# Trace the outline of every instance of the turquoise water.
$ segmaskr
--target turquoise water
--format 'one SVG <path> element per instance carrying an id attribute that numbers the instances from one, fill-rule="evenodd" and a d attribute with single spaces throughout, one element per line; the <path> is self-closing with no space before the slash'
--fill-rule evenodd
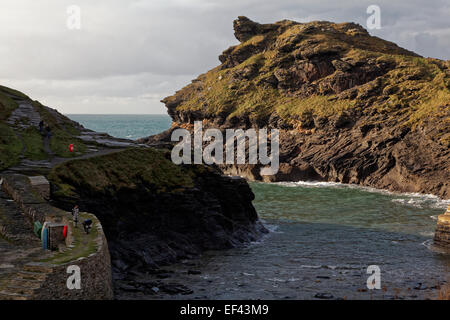
<path id="1" fill-rule="evenodd" d="M 450 269 L 450 255 L 432 249 L 431 245 L 438 215 L 443 213 L 450 202 L 431 195 L 393 193 L 381 190 L 337 183 L 314 182 L 261 183 L 251 182 L 251 187 L 256 197 L 253 203 L 262 221 L 271 232 L 260 241 L 246 247 L 217 252 L 208 252 L 186 264 L 181 263 L 168 267 L 175 272 L 167 281 L 182 283 L 195 291 L 190 295 L 161 297 L 161 298 L 244 299 L 314 299 L 317 294 L 325 294 L 334 298 L 361 299 L 416 299 L 435 298 L 441 285 L 447 282 Z M 170 126 L 170 118 L 162 116 L 73 116 L 68 116 L 93 130 L 103 131 L 117 137 L 136 138 L 161 132 Z M 381 270 L 381 285 L 383 290 L 366 290 L 367 270 L 368 265 L 378 265 Z M 195 269 L 201 271 L 201 275 L 187 275 L 186 269 Z"/>
<path id="2" fill-rule="evenodd" d="M 449 203 L 431 195 L 398 194 L 385 191 L 333 183 L 313 182 L 281 183 L 263 183 L 251 182 L 251 187 L 257 197 L 253 202 L 262 221 L 271 232 L 260 241 L 245 247 L 219 252 L 208 252 L 186 265 L 180 264 L 169 267 L 176 274 L 175 279 L 193 289 L 194 294 L 175 298 L 212 299 L 316 299 L 319 295 L 337 299 L 421 299 L 436 298 L 439 293 L 439 287 L 448 282 L 450 267 L 450 255 L 434 250 L 431 246 L 437 215 L 442 214 Z M 368 277 L 367 268 L 372 265 L 379 266 L 381 273 L 381 290 L 368 290 L 366 284 Z M 186 267 L 201 271 L 201 275 L 186 275 Z"/>
<path id="3" fill-rule="evenodd" d="M 72 114 L 67 115 L 71 119 L 78 122 L 87 128 L 99 132 L 105 132 L 117 138 L 124 138 L 133 140 L 144 137 L 156 134 L 169 129 L 171 124 L 171 118 L 167 115 L 94 115 Z"/>

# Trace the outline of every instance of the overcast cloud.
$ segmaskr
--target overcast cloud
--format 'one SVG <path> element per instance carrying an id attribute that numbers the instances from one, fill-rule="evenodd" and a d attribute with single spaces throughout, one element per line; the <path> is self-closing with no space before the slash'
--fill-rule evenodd
<path id="1" fill-rule="evenodd" d="M 403 47 L 423 55 L 443 59 L 450 59 L 450 0 L 423 1 L 411 0 L 365 1 L 339 1 L 295 0 L 276 1 L 236 0 L 81 0 L 0 0 L 0 84 L 15 88 L 64 113 L 165 113 L 165 106 L 158 101 L 187 84 L 198 75 L 219 64 L 218 55 L 229 46 L 238 43 L 233 35 L 232 22 L 238 15 L 244 15 L 255 21 L 265 23 L 288 19 L 304 22 L 315 20 L 327 20 L 337 22 L 356 22 L 366 26 L 367 7 L 373 3 L 381 7 L 381 30 L 368 30 L 373 35 L 392 41 Z M 68 15 L 66 11 L 71 4 L 81 7 L 81 30 L 69 30 L 66 26 Z"/>

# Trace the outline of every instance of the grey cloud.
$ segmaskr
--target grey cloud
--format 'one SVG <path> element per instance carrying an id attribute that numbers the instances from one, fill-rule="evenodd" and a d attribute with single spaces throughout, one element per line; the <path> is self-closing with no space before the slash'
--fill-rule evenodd
<path id="1" fill-rule="evenodd" d="M 448 1 L 440 0 L 429 1 L 409 0 L 354 1 L 348 0 L 339 1 L 293 0 L 278 1 L 258 0 L 159 0 L 155 1 L 135 0 L 128 1 L 118 0 L 56 0 L 2 0 L 0 7 L 0 75 L 3 84 L 13 86 L 49 104 L 53 103 L 70 112 L 78 112 L 76 105 L 90 106 L 86 110 L 103 110 L 109 107 L 110 113 L 122 112 L 126 110 L 144 110 L 145 101 L 148 101 L 148 112 L 153 113 L 166 111 L 159 100 L 183 86 L 198 75 L 219 64 L 218 55 L 229 46 L 238 43 L 233 35 L 232 22 L 238 15 L 245 15 L 258 22 L 268 23 L 284 19 L 290 19 L 304 22 L 312 20 L 351 21 L 365 25 L 367 17 L 366 8 L 372 4 L 380 5 L 382 26 L 381 30 L 370 30 L 371 34 L 395 42 L 401 46 L 425 56 L 450 60 L 450 26 L 448 19 L 450 8 Z M 67 5 L 80 5 L 82 12 L 82 30 L 70 31 L 65 27 Z M 133 103 L 139 104 L 139 108 L 133 108 Z M 78 104 L 73 101 L 85 101 Z"/>

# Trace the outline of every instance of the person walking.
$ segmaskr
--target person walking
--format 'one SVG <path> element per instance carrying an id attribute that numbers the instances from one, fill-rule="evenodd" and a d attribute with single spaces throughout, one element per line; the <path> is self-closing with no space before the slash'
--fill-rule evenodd
<path id="1" fill-rule="evenodd" d="M 44 122 L 42 119 L 39 123 L 39 130 L 42 136 L 44 127 Z"/>
<path id="2" fill-rule="evenodd" d="M 75 228 L 77 228 L 78 219 L 79 213 L 79 209 L 78 205 L 75 205 L 73 209 L 72 210 L 73 220 L 75 224 Z"/>
<path id="3" fill-rule="evenodd" d="M 92 226 L 92 221 L 91 219 L 87 219 L 82 222 L 82 223 L 84 230 L 87 233 L 85 234 L 89 234 L 90 230 Z"/>
<path id="4" fill-rule="evenodd" d="M 47 138 L 50 139 L 51 137 L 51 129 L 49 125 L 46 126 Z"/>

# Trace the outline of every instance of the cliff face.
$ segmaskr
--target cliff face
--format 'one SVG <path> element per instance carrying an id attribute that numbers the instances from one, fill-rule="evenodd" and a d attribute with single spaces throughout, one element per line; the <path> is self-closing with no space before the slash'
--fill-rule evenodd
<path id="1" fill-rule="evenodd" d="M 19 164 L 24 161 L 40 161 L 47 160 L 55 156 L 59 157 L 68 158 L 84 153 L 88 147 L 86 143 L 77 138 L 81 131 L 85 129 L 79 124 L 69 119 L 55 110 L 45 106 L 38 102 L 33 100 L 19 91 L 2 86 L 0 86 L 0 171 Z M 44 130 L 47 125 L 51 128 L 52 137 L 50 140 L 46 139 L 45 132 L 39 132 L 39 124 L 42 120 L 45 123 Z M 76 144 L 76 152 L 72 153 L 67 149 L 69 144 Z"/>
<path id="2" fill-rule="evenodd" d="M 226 249 L 257 239 L 267 230 L 259 223 L 256 211 L 251 203 L 255 196 L 244 179 L 223 176 L 213 169 L 202 166 L 176 166 L 171 162 L 169 153 L 148 148 L 149 149 L 131 149 L 113 154 L 84 160 L 75 160 L 55 167 L 49 177 L 52 187 L 52 200 L 60 207 L 69 209 L 77 202 L 81 209 L 94 213 L 101 221 L 107 237 L 110 250 L 114 276 L 118 279 L 131 272 L 148 271 L 183 258 L 187 258 L 209 249 Z"/>
<path id="3" fill-rule="evenodd" d="M 190 128 L 195 120 L 203 120 L 204 127 L 227 128 L 280 128 L 281 168 L 278 174 L 267 179 L 272 181 L 306 179 L 325 180 L 360 184 L 400 191 L 433 193 L 445 198 L 450 198 L 450 149 L 450 61 L 423 58 L 390 42 L 369 35 L 365 29 L 353 23 L 338 24 L 327 22 L 298 23 L 291 21 L 282 21 L 272 24 L 260 24 L 240 16 L 234 23 L 235 34 L 240 43 L 224 51 L 219 58 L 221 65 L 200 76 L 175 94 L 163 100 L 174 122 L 173 128 L 180 127 Z M 221 168 L 226 172 L 238 173 L 253 179 L 262 179 L 256 166 L 240 165 Z M 156 139 L 170 137 L 170 131 Z M 154 142 L 155 138 L 142 141 Z"/>
<path id="4" fill-rule="evenodd" d="M 434 244 L 440 247 L 450 250 L 450 204 L 446 212 L 438 217 L 438 221 L 434 238 Z"/>

